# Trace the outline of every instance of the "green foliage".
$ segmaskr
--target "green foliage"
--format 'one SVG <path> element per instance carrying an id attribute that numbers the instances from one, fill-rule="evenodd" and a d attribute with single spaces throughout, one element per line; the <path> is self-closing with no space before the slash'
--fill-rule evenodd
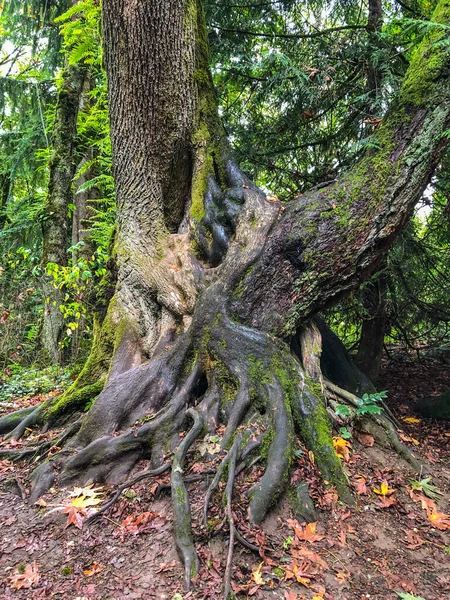
<path id="1" fill-rule="evenodd" d="M 371 144 L 372 127 L 366 120 L 381 116 L 398 87 L 407 64 L 399 55 L 397 39 L 380 31 L 369 35 L 365 27 L 367 15 L 357 2 L 333 3 L 310 1 L 303 4 L 287 1 L 272 3 L 243 4 L 225 0 L 219 4 L 211 0 L 207 4 L 211 35 L 214 74 L 222 113 L 241 162 L 257 183 L 283 199 L 292 197 L 318 183 L 333 179 L 347 169 Z M 380 72 L 381 84 L 373 94 L 367 87 L 370 70 Z M 390 15 L 396 19 L 402 14 L 389 6 Z"/>
<path id="2" fill-rule="evenodd" d="M 424 598 L 416 596 L 410 593 L 396 592 L 399 597 L 403 599 L 401 600 L 425 600 Z"/>
<path id="3" fill-rule="evenodd" d="M 339 436 L 346 440 L 351 438 L 352 436 L 352 435 L 348 430 L 346 427 L 340 427 L 339 430 Z M 342 406 L 341 404 L 340 406 Z"/>
<path id="4" fill-rule="evenodd" d="M 426 496 L 434 500 L 439 500 L 439 497 L 442 496 L 442 492 L 435 486 L 430 483 L 432 477 L 428 477 L 421 480 L 409 480 L 412 488 L 414 490 L 423 492 Z"/>
<path id="5" fill-rule="evenodd" d="M 73 375 L 72 371 L 55 366 L 52 366 L 42 370 L 37 369 L 16 367 L 11 374 L 5 376 L 0 379 L 0 402 L 11 402 L 15 399 L 27 396 L 44 395 L 55 390 L 61 391 L 73 382 Z"/>
<path id="6" fill-rule="evenodd" d="M 68 63 L 73 64 L 83 61 L 87 64 L 92 65 L 101 66 L 102 58 L 100 33 L 101 11 L 101 3 L 96 0 L 81 0 L 76 3 L 70 8 L 56 19 L 57 23 L 61 24 L 61 33 L 63 37 L 63 48 L 67 51 Z"/>
<path id="7" fill-rule="evenodd" d="M 345 405 L 337 405 L 335 411 L 338 416 L 350 416 L 353 414 L 357 416 L 361 415 L 376 414 L 381 414 L 383 409 L 377 404 L 387 397 L 387 393 L 384 391 L 370 394 L 366 393 L 360 398 L 358 398 L 358 407 L 353 412 Z M 348 436 L 342 435 L 345 440 L 352 436 L 349 433 L 344 427 L 340 429 L 345 429 L 344 433 Z"/>

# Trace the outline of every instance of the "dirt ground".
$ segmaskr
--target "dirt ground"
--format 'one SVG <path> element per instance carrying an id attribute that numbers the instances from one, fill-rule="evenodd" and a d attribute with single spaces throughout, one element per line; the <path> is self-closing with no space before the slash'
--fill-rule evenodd
<path id="1" fill-rule="evenodd" d="M 242 535 L 260 549 L 254 553 L 236 543 L 233 561 L 233 587 L 237 598 L 340 600 L 450 599 L 450 482 L 450 426 L 416 418 L 413 405 L 419 397 L 436 394 L 450 386 L 450 364 L 405 359 L 384 363 L 381 388 L 389 390 L 389 404 L 403 427 L 402 438 L 424 462 L 427 472 L 417 476 L 396 454 L 374 446 L 370 437 L 355 433 L 343 450 L 343 460 L 356 494 L 356 506 L 349 508 L 339 503 L 334 493 L 323 486 L 310 456 L 299 446 L 291 481 L 307 481 L 311 495 L 319 506 L 317 526 L 301 524 L 295 518 L 287 497 L 265 521 L 263 529 L 249 528 L 244 517 L 248 500 L 244 494 L 262 471 L 259 464 L 238 476 L 233 506 L 235 522 Z M 84 511 L 95 510 L 100 504 L 70 512 L 74 499 L 84 496 L 72 490 L 53 489 L 36 505 L 27 504 L 29 467 L 0 459 L 0 599 L 64 598 L 70 600 L 142 599 L 179 600 L 219 599 L 223 597 L 222 584 L 228 546 L 228 528 L 220 498 L 211 506 L 209 528 L 200 525 L 206 482 L 191 484 L 190 491 L 194 530 L 201 568 L 188 593 L 183 592 L 183 574 L 172 535 L 170 498 L 167 492 L 168 476 L 143 481 L 127 491 L 104 516 L 89 526 L 83 525 Z M 433 500 L 433 489 L 410 482 L 423 480 L 429 474 L 440 493 Z M 92 499 L 105 499 L 113 490 L 103 487 Z M 201 475 L 207 468 L 193 463 L 190 474 Z M 18 406 L 38 401 L 29 398 L 15 401 Z"/>

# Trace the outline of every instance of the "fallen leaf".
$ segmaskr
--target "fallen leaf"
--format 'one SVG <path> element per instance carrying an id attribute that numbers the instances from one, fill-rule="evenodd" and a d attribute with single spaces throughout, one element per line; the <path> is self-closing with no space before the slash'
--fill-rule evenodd
<path id="1" fill-rule="evenodd" d="M 379 508 L 387 508 L 395 504 L 396 500 L 394 496 L 392 495 L 390 496 L 380 496 L 377 501 L 376 506 Z"/>
<path id="2" fill-rule="evenodd" d="M 351 446 L 350 442 L 341 437 L 333 437 L 333 444 L 336 454 L 347 463 L 350 459 L 350 450 Z"/>
<path id="3" fill-rule="evenodd" d="M 206 435 L 204 441 L 200 444 L 198 448 L 201 456 L 208 454 L 212 455 L 221 453 L 221 447 L 217 440 L 220 439 L 216 436 L 212 436 Z"/>
<path id="4" fill-rule="evenodd" d="M 252 571 L 251 576 L 251 580 L 253 581 L 259 586 L 264 584 L 264 580 L 262 576 L 261 570 L 263 565 L 264 565 L 264 562 L 261 562 L 258 567 L 258 568 Z"/>
<path id="5" fill-rule="evenodd" d="M 372 447 L 374 444 L 374 437 L 370 434 L 366 432 L 360 431 L 354 431 L 354 435 L 358 441 L 362 444 L 367 447 Z"/>
<path id="6" fill-rule="evenodd" d="M 71 506 L 80 509 L 84 509 L 90 506 L 94 506 L 101 503 L 102 499 L 89 496 L 88 497 L 82 496 L 76 498 L 72 501 Z"/>
<path id="7" fill-rule="evenodd" d="M 68 516 L 65 527 L 66 528 L 71 524 L 75 525 L 77 528 L 82 529 L 84 518 L 82 517 L 86 516 L 86 511 L 73 506 L 65 506 L 62 512 L 68 514 Z"/>
<path id="8" fill-rule="evenodd" d="M 73 490 L 69 495 L 71 497 L 80 497 L 78 496 L 87 497 L 97 497 L 104 494 L 104 488 L 101 486 L 94 488 L 92 484 L 83 488 L 75 486 Z"/>
<path id="9" fill-rule="evenodd" d="M 400 431 L 399 432 L 399 436 L 402 440 L 406 442 L 410 442 L 417 446 L 420 445 L 420 442 L 416 439 L 415 438 L 404 433 Z"/>
<path id="10" fill-rule="evenodd" d="M 295 558 L 299 558 L 308 560 L 319 565 L 322 569 L 328 569 L 329 567 L 325 560 L 318 554 L 311 550 L 303 546 L 302 547 L 293 549 L 291 553 Z"/>
<path id="11" fill-rule="evenodd" d="M 136 535 L 150 531 L 152 529 L 157 529 L 165 524 L 165 518 L 154 512 L 144 512 L 139 514 L 133 513 L 123 520 L 118 531 L 114 533 L 121 536 L 122 542 L 126 534 Z"/>
<path id="12" fill-rule="evenodd" d="M 32 564 L 27 564 L 23 572 L 19 572 L 19 569 L 16 569 L 14 575 L 8 578 L 11 582 L 11 587 L 14 589 L 30 588 L 39 583 L 40 576 L 39 576 L 37 564 L 35 560 Z"/>
<path id="13" fill-rule="evenodd" d="M 383 496 L 388 496 L 394 493 L 396 489 L 389 488 L 389 483 L 385 480 L 383 480 L 381 484 L 379 489 L 373 487 L 373 491 L 377 494 Z"/>
<path id="14" fill-rule="evenodd" d="M 350 577 L 350 573 L 349 572 L 339 571 L 336 574 L 336 579 L 339 583 L 343 583 Z"/>
<path id="15" fill-rule="evenodd" d="M 415 549 L 419 547 L 424 544 L 425 544 L 425 541 L 417 534 L 411 530 L 407 529 L 403 529 L 406 535 L 406 540 L 408 543 L 406 547 L 409 549 Z"/>
<path id="16" fill-rule="evenodd" d="M 436 527 L 441 530 L 445 530 L 450 529 L 450 515 L 438 512 L 435 510 L 431 510 L 427 509 L 427 516 L 430 522 Z"/>
<path id="17" fill-rule="evenodd" d="M 309 523 L 304 526 L 303 528 L 297 520 L 289 519 L 287 522 L 290 527 L 294 530 L 296 538 L 303 541 L 307 541 L 312 543 L 323 539 L 326 537 L 320 534 L 316 534 L 317 522 Z"/>
<path id="18" fill-rule="evenodd" d="M 421 420 L 417 418 L 413 417 L 403 417 L 403 421 L 408 423 L 411 424 L 417 424 L 421 422 Z"/>
<path id="19" fill-rule="evenodd" d="M 353 484 L 356 492 L 358 495 L 362 495 L 367 494 L 366 478 L 365 480 L 365 478 L 361 476 L 361 477 L 357 478 Z"/>
<path id="20" fill-rule="evenodd" d="M 308 565 L 311 563 L 303 562 L 298 567 L 296 560 L 292 560 L 286 568 L 285 573 L 285 578 L 286 580 L 295 578 L 296 581 L 306 587 L 310 587 L 309 586 L 311 579 L 307 571 Z"/>
<path id="21" fill-rule="evenodd" d="M 105 568 L 101 566 L 97 563 L 95 562 L 87 569 L 83 570 L 83 574 L 87 577 L 90 577 L 100 572 Z"/>

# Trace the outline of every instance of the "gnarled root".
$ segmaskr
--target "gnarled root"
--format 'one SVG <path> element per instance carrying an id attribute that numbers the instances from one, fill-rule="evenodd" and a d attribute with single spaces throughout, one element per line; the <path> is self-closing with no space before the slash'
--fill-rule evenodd
<path id="1" fill-rule="evenodd" d="M 185 588 L 189 591 L 191 578 L 197 574 L 198 570 L 198 559 L 193 540 L 192 531 L 190 506 L 188 494 L 183 479 L 183 469 L 187 452 L 195 440 L 200 434 L 203 427 L 203 418 L 198 412 L 191 408 L 185 412 L 194 420 L 193 426 L 181 443 L 174 457 L 172 466 L 171 477 L 171 482 L 172 502 L 174 517 L 174 530 L 177 547 L 184 564 L 185 574 Z"/>
<path id="2" fill-rule="evenodd" d="M 139 459 L 150 460 L 149 468 L 121 485 L 99 514 L 104 514 L 125 489 L 140 479 L 160 473 L 169 468 L 168 456 L 174 453 L 171 475 L 171 488 L 174 516 L 174 530 L 178 549 L 184 565 L 186 589 L 197 571 L 198 561 L 193 538 L 188 494 L 183 471 L 187 453 L 204 430 L 216 435 L 217 425 L 225 424 L 225 431 L 220 444 L 224 454 L 206 493 L 202 520 L 207 524 L 208 507 L 227 467 L 226 516 L 229 526 L 229 544 L 224 589 L 225 599 L 230 593 L 233 547 L 235 540 L 254 551 L 259 550 L 237 532 L 232 510 L 232 492 L 235 479 L 249 461 L 261 460 L 264 467 L 263 475 L 250 491 L 249 519 L 259 525 L 287 486 L 298 435 L 311 453 L 325 481 L 336 488 L 341 499 L 348 503 L 353 501 L 346 474 L 333 448 L 332 433 L 324 396 L 329 398 L 329 411 L 333 408 L 332 394 L 338 395 L 340 400 L 357 405 L 357 397 L 341 390 L 322 377 L 317 359 L 312 355 L 302 364 L 283 341 L 231 321 L 220 299 L 227 295 L 212 286 L 202 299 L 190 329 L 176 340 L 173 346 L 148 362 L 111 379 L 87 415 L 76 424 L 77 432 L 73 431 L 65 448 L 41 465 L 33 474 L 33 498 L 46 490 L 56 477 L 63 482 L 107 482 L 121 484 Z M 376 426 L 381 427 L 393 437 L 395 426 L 385 417 L 377 417 Z M 307 489 L 301 496 L 309 515 L 314 515 Z M 194 423 L 180 444 L 178 435 L 185 429 L 189 418 Z M 318 344 L 308 345 L 304 339 L 300 345 L 304 353 Z"/>

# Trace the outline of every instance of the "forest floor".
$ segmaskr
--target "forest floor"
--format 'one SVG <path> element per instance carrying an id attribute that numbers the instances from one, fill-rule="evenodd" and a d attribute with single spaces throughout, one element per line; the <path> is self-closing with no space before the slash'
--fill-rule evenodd
<path id="1" fill-rule="evenodd" d="M 441 493 L 433 500 L 433 490 L 410 481 L 425 479 L 426 475 L 417 476 L 394 454 L 376 447 L 369 436 L 356 433 L 340 450 L 357 498 L 356 506 L 350 509 L 340 504 L 334 494 L 323 487 L 311 457 L 299 447 L 292 479 L 308 481 L 310 492 L 320 508 L 318 522 L 307 526 L 296 521 L 286 497 L 266 520 L 263 529 L 249 528 L 245 521 L 246 491 L 261 471 L 259 464 L 237 478 L 233 509 L 238 530 L 261 549 L 257 555 L 236 544 L 233 563 L 233 588 L 238 599 L 391 600 L 442 600 L 450 598 L 450 516 L 445 513 L 450 511 L 450 426 L 415 417 L 413 410 L 415 399 L 436 394 L 450 386 L 450 366 L 434 361 L 419 362 L 411 357 L 385 362 L 381 389 L 389 389 L 389 405 L 403 426 L 402 438 L 427 464 L 433 483 Z M 127 491 L 103 517 L 88 527 L 82 524 L 87 512 L 94 509 L 95 503 L 113 490 L 105 487 L 97 491 L 53 489 L 34 505 L 27 504 L 29 467 L 0 459 L 0 599 L 34 599 L 49 598 L 75 600 L 132 599 L 193 600 L 222 598 L 222 581 L 226 560 L 228 533 L 220 501 L 211 506 L 210 533 L 200 525 L 204 492 L 203 485 L 191 484 L 190 491 L 194 530 L 202 567 L 188 594 L 182 591 L 182 571 L 171 532 L 171 506 L 166 487 L 168 476 L 143 481 Z M 43 399 L 28 397 L 14 402 L 14 409 Z M 191 473 L 201 475 L 208 467 L 204 463 L 193 463 Z"/>

